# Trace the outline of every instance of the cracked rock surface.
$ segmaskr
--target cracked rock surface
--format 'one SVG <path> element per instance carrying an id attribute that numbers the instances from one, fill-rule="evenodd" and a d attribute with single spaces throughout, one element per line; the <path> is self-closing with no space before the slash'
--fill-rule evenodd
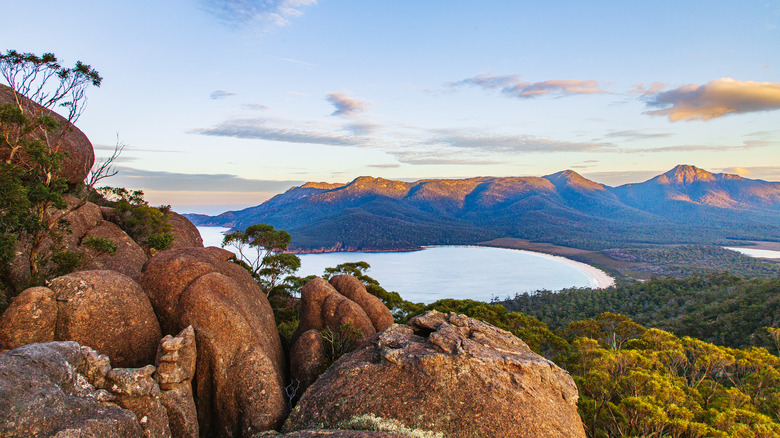
<path id="1" fill-rule="evenodd" d="M 394 325 L 370 339 L 355 351 L 342 357 L 308 389 L 286 422 L 283 430 L 292 431 L 320 427 L 335 428 L 367 416 L 421 433 L 450 437 L 584 437 L 585 433 L 576 407 L 578 393 L 572 378 L 556 365 L 533 352 L 525 343 L 510 333 L 483 322 L 460 315 L 432 311 L 414 318 L 406 325 Z"/>

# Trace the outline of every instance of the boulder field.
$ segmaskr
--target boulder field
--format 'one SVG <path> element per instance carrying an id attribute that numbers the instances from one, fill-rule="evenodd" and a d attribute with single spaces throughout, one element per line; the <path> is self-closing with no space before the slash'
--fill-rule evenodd
<path id="1" fill-rule="evenodd" d="M 228 260 L 232 254 L 219 248 L 184 247 L 160 252 L 146 261 L 137 279 L 112 270 L 82 271 L 53 279 L 47 287 L 30 288 L 17 297 L 0 318 L 0 342 L 5 350 L 0 355 L 0 436 L 32 436 L 183 437 L 332 437 L 336 438 L 447 437 L 585 437 L 576 406 L 577 390 L 569 374 L 533 352 L 512 334 L 462 315 L 427 312 L 402 325 L 393 324 L 391 312 L 353 276 L 334 276 L 329 282 L 316 277 L 303 287 L 300 302 L 300 324 L 285 355 L 270 304 L 250 273 Z M 355 348 L 332 363 L 334 342 L 347 326 Z"/>

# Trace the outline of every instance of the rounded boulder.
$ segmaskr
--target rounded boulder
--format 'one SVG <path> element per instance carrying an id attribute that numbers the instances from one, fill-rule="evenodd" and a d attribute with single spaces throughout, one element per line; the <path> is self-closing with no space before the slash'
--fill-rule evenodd
<path id="1" fill-rule="evenodd" d="M 132 367 L 154 363 L 158 341 L 161 337 L 159 325 L 148 299 L 138 284 L 129 277 L 115 271 L 101 270 L 78 272 L 51 279 L 49 288 L 41 287 L 28 288 L 16 297 L 0 318 L 0 342 L 4 348 L 16 348 L 35 342 L 62 341 L 74 341 L 92 348 L 110 357 L 117 366 Z"/>
<path id="2" fill-rule="evenodd" d="M 191 325 L 195 332 L 197 355 L 194 388 L 201 434 L 209 436 L 250 436 L 261 431 L 279 427 L 287 415 L 288 409 L 284 388 L 285 384 L 284 357 L 272 310 L 266 296 L 248 272 L 239 266 L 228 261 L 233 253 L 217 248 L 198 248 L 192 247 L 164 251 L 151 258 L 144 266 L 140 281 L 152 304 L 166 334 L 174 334 Z"/>
<path id="3" fill-rule="evenodd" d="M 379 430 L 376 426 L 390 426 L 422 435 L 470 438 L 527 438 L 586 437 L 577 409 L 578 390 L 569 375 L 550 361 L 532 352 L 528 346 L 510 333 L 466 316 L 432 311 L 412 319 L 408 325 L 394 325 L 370 339 L 353 352 L 341 357 L 306 391 L 285 424 L 284 431 L 304 430 L 317 423 L 321 428 Z"/>

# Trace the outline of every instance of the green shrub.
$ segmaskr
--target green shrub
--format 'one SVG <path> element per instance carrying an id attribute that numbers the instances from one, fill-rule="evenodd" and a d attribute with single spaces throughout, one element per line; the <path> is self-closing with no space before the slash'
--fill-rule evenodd
<path id="1" fill-rule="evenodd" d="M 82 241 L 82 245 L 92 248 L 100 252 L 113 256 L 116 254 L 117 249 L 117 245 L 111 239 L 103 237 L 87 237 Z"/>
<path id="2" fill-rule="evenodd" d="M 165 233 L 154 234 L 149 236 L 146 240 L 146 244 L 151 248 L 162 251 L 168 249 L 171 245 L 175 237 L 171 233 L 164 232 Z"/>
<path id="3" fill-rule="evenodd" d="M 84 261 L 84 257 L 81 253 L 70 251 L 61 251 L 53 254 L 51 258 L 55 265 L 53 272 L 53 276 L 61 276 L 75 271 Z"/>
<path id="4" fill-rule="evenodd" d="M 170 206 L 151 207 L 143 198 L 143 192 L 139 190 L 132 191 L 122 188 L 103 187 L 95 191 L 94 197 L 100 197 L 98 204 L 112 207 L 114 212 L 107 218 L 116 224 L 135 241 L 149 248 L 164 250 L 170 247 L 174 237 L 170 232 L 173 228 L 167 220 L 171 217 Z"/>

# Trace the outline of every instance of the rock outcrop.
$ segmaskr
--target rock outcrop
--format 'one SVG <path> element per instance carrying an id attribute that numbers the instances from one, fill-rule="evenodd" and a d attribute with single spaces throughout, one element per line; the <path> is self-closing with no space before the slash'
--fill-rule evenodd
<path id="1" fill-rule="evenodd" d="M 199 432 L 197 410 L 193 397 L 191 382 L 195 374 L 197 355 L 194 328 L 189 326 L 175 337 L 167 335 L 161 340 L 156 361 L 157 370 L 154 376 L 161 389 L 160 399 L 168 414 L 170 430 L 173 438 L 198 438 Z"/>
<path id="2" fill-rule="evenodd" d="M 290 358 L 290 374 L 295 392 L 296 399 L 300 397 L 311 384 L 315 381 L 318 376 L 324 372 L 328 361 L 326 351 L 326 345 L 319 331 L 315 329 L 311 329 L 300 335 L 292 347 L 289 354 Z"/>
<path id="3" fill-rule="evenodd" d="M 54 142 L 59 137 L 57 145 L 58 151 L 66 154 L 62 166 L 62 171 L 61 176 L 65 178 L 70 184 L 76 184 L 84 181 L 94 163 L 95 157 L 93 148 L 91 143 L 84 133 L 73 125 L 70 125 L 68 130 L 62 137 L 56 136 Z M 12 104 L 16 105 L 16 99 L 13 90 L 7 86 L 0 83 L 0 105 L 7 104 Z M 20 96 L 21 104 L 29 108 L 31 113 L 40 111 L 41 107 L 30 100 Z M 54 112 L 46 112 L 51 115 L 64 127 L 67 122 L 65 118 Z"/>
<path id="4" fill-rule="evenodd" d="M 174 238 L 169 249 L 175 249 L 191 247 L 203 247 L 203 240 L 197 228 L 185 217 L 177 213 L 170 211 L 170 217 L 167 222 L 172 226 L 171 233 L 174 237 Z"/>
<path id="5" fill-rule="evenodd" d="M 191 324 L 194 329 L 197 346 L 197 369 L 195 385 L 201 435 L 232 436 L 250 436 L 255 433 L 279 427 L 288 411 L 284 387 L 285 378 L 283 354 L 271 307 L 262 291 L 246 270 L 228 261 L 233 253 L 217 248 L 185 248 L 164 251 L 153 257 L 145 264 L 140 281 L 152 304 L 165 334 L 176 334 Z"/>
<path id="6" fill-rule="evenodd" d="M 329 283 L 321 278 L 313 278 L 301 289 L 301 315 L 299 325 L 291 339 L 290 360 L 290 374 L 298 396 L 306 390 L 327 367 L 328 359 L 326 352 L 327 347 L 320 333 L 327 329 L 331 336 L 356 338 L 349 341 L 362 341 L 376 334 L 375 324 L 361 305 L 341 293 Z M 366 292 L 364 287 L 356 278 L 346 275 L 338 275 L 334 283 L 367 306 L 377 321 L 383 320 L 384 314 L 378 306 L 382 307 L 389 314 L 389 310 L 377 299 Z M 368 295 L 378 301 L 378 305 L 362 294 Z M 344 333 L 345 327 L 351 327 L 351 333 Z M 384 322 L 379 322 L 378 326 L 382 326 Z"/>
<path id="7" fill-rule="evenodd" d="M 160 399 L 160 390 L 152 375 L 155 371 L 155 367 L 151 364 L 141 368 L 113 368 L 107 374 L 105 380 L 107 389 L 113 396 L 113 402 L 122 407 L 134 413 L 142 426 L 144 438 L 171 438 L 171 434 L 167 412 Z M 93 353 L 86 347 L 82 347 L 82 350 L 86 349 L 88 355 Z"/>
<path id="8" fill-rule="evenodd" d="M 263 438 L 267 437 L 280 438 L 405 438 L 411 435 L 402 435 L 384 432 L 379 432 L 352 430 L 305 430 L 303 431 L 298 431 L 285 434 L 272 433 L 264 434 L 259 434 L 252 438 Z M 429 438 L 436 438 L 434 435 Z"/>
<path id="9" fill-rule="evenodd" d="M 363 309 L 375 328 L 376 332 L 382 331 L 394 323 L 393 315 L 380 299 L 373 295 L 367 292 L 366 288 L 360 280 L 350 275 L 336 275 L 330 278 L 329 282 L 338 292 L 356 303 Z"/>
<path id="10" fill-rule="evenodd" d="M 551 362 L 532 352 L 528 346 L 510 333 L 462 315 L 451 314 L 447 315 L 433 311 L 415 318 L 406 325 L 394 325 L 372 338 L 355 351 L 342 357 L 311 386 L 294 409 L 284 426 L 285 431 L 303 430 L 314 426 L 336 428 L 365 421 L 381 425 L 391 425 L 408 430 L 448 437 L 585 437 L 584 430 L 576 406 L 578 396 L 576 387 L 570 376 Z"/>
<path id="11" fill-rule="evenodd" d="M 360 331 L 364 339 L 373 336 L 376 331 L 371 320 L 363 309 L 358 304 L 341 294 L 326 281 L 320 278 L 313 278 L 301 289 L 301 315 L 299 325 L 292 337 L 293 345 L 301 334 L 309 330 L 322 330 L 328 328 L 332 330 L 337 330 L 342 326 L 349 323 L 356 329 Z"/>
<path id="12" fill-rule="evenodd" d="M 83 362 L 80 346 L 74 342 L 51 342 L 40 344 L 32 344 L 0 354 L 0 436 L 9 438 L 39 436 L 78 437 L 135 438 L 143 436 L 142 427 L 134 414 L 108 402 L 114 397 L 105 390 L 96 390 L 77 370 Z"/>
<path id="13" fill-rule="evenodd" d="M 0 343 L 5 348 L 16 348 L 32 342 L 53 341 L 75 341 L 109 356 L 116 365 L 126 367 L 140 366 L 153 363 L 161 334 L 158 322 L 148 298 L 138 284 L 128 277 L 115 271 L 81 271 L 52 279 L 49 288 L 38 287 L 27 289 L 17 296 L 0 318 Z"/>

